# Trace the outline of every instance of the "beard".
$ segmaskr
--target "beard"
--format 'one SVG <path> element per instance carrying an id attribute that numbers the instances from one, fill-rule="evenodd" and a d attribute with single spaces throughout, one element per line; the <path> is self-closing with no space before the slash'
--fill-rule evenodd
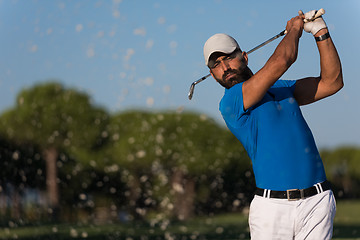
<path id="1" fill-rule="evenodd" d="M 243 67 L 245 68 L 237 69 L 229 69 L 223 73 L 222 78 L 217 81 L 224 87 L 228 89 L 237 84 L 245 81 L 252 77 L 253 75 L 252 71 L 248 68 L 248 66 Z M 233 74 L 233 76 L 232 77 L 227 79 L 227 76 L 231 74 Z"/>

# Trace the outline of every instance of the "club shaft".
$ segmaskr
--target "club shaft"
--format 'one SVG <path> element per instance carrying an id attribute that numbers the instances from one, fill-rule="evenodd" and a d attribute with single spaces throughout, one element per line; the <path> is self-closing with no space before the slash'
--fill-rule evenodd
<path id="1" fill-rule="evenodd" d="M 210 76 L 212 74 L 209 74 L 195 81 L 194 84 L 197 84 L 201 82 Z"/>
<path id="2" fill-rule="evenodd" d="M 280 37 L 285 35 L 285 31 L 287 30 L 283 30 L 283 31 L 271 38 L 257 46 L 248 51 L 247 50 L 247 54 L 249 54 L 260 48 L 276 39 Z"/>

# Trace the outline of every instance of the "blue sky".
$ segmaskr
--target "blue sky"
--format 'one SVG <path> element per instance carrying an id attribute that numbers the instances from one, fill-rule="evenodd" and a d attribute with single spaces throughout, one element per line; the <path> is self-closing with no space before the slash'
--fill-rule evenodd
<path id="1" fill-rule="evenodd" d="M 314 9 L 324 8 L 326 12 L 324 17 L 342 61 L 345 86 L 338 94 L 314 104 L 301 108 L 320 148 L 347 145 L 360 146 L 359 108 L 360 98 L 360 88 L 358 58 L 360 54 L 358 43 L 360 41 L 359 24 L 360 1 L 353 0 L 337 1 L 315 1 L 311 0 L 295 1 L 262 1 L 200 0 L 196 1 L 154 0 L 141 1 L 131 0 L 72 0 L 0 0 L 0 67 L 0 112 L 14 106 L 16 96 L 20 90 L 38 83 L 53 80 L 58 81 L 69 87 L 73 87 L 90 94 L 95 104 L 100 105 L 112 112 L 117 112 L 135 108 L 153 111 L 171 110 L 182 111 L 194 111 L 205 114 L 224 125 L 217 107 L 224 91 L 211 77 L 196 86 L 193 99 L 189 102 L 187 95 L 191 83 L 209 72 L 203 61 L 202 48 L 207 38 L 216 33 L 221 32 L 229 34 L 236 38 L 243 50 L 248 50 L 280 32 L 285 28 L 287 20 L 296 15 L 301 8 L 304 12 Z M 319 57 L 313 37 L 305 31 L 300 41 L 298 59 L 282 79 L 297 79 L 302 77 L 319 75 Z M 270 56 L 281 39 L 279 39 L 249 55 L 249 67 L 254 71 L 259 70 Z"/>

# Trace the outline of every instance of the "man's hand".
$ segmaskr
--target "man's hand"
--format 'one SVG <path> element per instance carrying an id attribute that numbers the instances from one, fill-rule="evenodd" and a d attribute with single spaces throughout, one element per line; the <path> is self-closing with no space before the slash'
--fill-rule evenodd
<path id="1" fill-rule="evenodd" d="M 322 29 L 327 28 L 327 26 L 325 22 L 322 17 L 319 17 L 313 20 L 311 20 L 315 17 L 316 11 L 315 9 L 304 14 L 304 18 L 306 22 L 307 19 L 307 21 L 304 25 L 304 29 L 305 31 L 310 33 L 310 32 L 315 36 L 316 33 Z"/>
<path id="2" fill-rule="evenodd" d="M 297 16 L 291 19 L 287 22 L 286 30 L 286 34 L 293 30 L 299 31 L 299 35 L 298 37 L 300 38 L 302 34 L 302 31 L 304 27 L 304 23 L 303 18 L 302 16 Z"/>

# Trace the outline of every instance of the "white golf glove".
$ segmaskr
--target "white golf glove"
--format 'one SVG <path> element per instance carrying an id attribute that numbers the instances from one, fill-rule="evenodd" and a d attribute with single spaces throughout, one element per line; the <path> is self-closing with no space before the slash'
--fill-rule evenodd
<path id="1" fill-rule="evenodd" d="M 327 27 L 325 22 L 322 17 L 317 18 L 313 20 L 312 20 L 314 17 L 316 13 L 316 10 L 312 10 L 304 14 L 305 18 L 305 21 L 304 28 L 305 31 L 310 33 L 310 32 L 314 35 L 319 31 L 322 29 Z"/>

